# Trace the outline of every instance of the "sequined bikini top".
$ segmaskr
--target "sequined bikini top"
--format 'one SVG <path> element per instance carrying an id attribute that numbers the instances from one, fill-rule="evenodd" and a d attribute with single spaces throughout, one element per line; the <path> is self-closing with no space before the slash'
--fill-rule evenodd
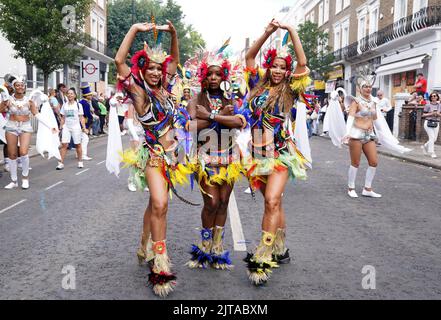
<path id="1" fill-rule="evenodd" d="M 15 97 L 11 97 L 10 101 L 9 112 L 10 115 L 25 116 L 29 116 L 31 113 L 29 101 L 24 97 L 21 99 L 16 99 Z"/>
<path id="2" fill-rule="evenodd" d="M 362 98 L 357 98 L 357 101 L 360 107 L 360 109 L 355 115 L 356 117 L 363 118 L 372 118 L 375 116 L 376 112 L 376 106 L 374 101 L 368 101 Z"/>

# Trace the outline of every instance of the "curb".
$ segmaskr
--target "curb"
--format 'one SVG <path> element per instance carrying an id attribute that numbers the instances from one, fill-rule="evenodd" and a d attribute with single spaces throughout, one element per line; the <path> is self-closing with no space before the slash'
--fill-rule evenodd
<path id="1" fill-rule="evenodd" d="M 400 155 L 395 154 L 387 151 L 379 150 L 377 149 L 378 154 L 384 155 L 393 158 L 408 162 L 417 164 L 425 166 L 431 168 L 439 170 L 441 170 L 441 165 L 429 163 L 429 162 L 422 160 L 415 159 L 408 157 Z M 332 140 L 328 137 L 320 136 L 316 136 L 323 139 Z"/>

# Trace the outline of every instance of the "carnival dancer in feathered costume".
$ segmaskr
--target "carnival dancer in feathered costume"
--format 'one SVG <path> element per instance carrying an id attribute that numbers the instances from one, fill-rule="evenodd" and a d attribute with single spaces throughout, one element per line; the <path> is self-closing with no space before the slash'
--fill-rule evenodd
<path id="1" fill-rule="evenodd" d="M 249 143 L 250 154 L 244 160 L 251 186 L 253 190 L 259 189 L 265 198 L 265 207 L 262 225 L 262 235 L 259 245 L 253 254 L 248 254 L 246 260 L 250 280 L 257 285 L 265 283 L 279 263 L 288 263 L 290 259 L 288 250 L 285 245 L 285 214 L 282 204 L 282 194 L 289 178 L 306 179 L 306 167 L 311 163 L 309 143 L 307 135 L 306 122 L 306 106 L 304 102 L 303 93 L 310 82 L 309 71 L 306 65 L 307 61 L 298 35 L 293 27 L 272 20 L 266 28 L 264 33 L 252 46 L 246 54 L 246 64 L 245 77 L 248 83 L 249 89 L 248 108 L 252 111 L 251 126 L 252 139 Z M 264 69 L 256 68 L 255 58 L 261 48 L 270 35 L 279 28 L 288 31 L 293 43 L 297 62 L 293 73 L 293 59 L 284 49 L 279 52 L 271 48 L 265 55 Z"/>
<path id="2" fill-rule="evenodd" d="M 26 95 L 26 83 L 24 79 L 20 77 L 14 77 L 11 84 L 14 90 L 13 96 L 9 96 L 8 90 L 4 87 L 0 87 L 0 112 L 7 112 L 7 120 L 2 118 L 2 131 L 4 125 L 5 137 L 8 149 L 11 182 L 4 189 L 14 189 L 18 187 L 17 166 L 17 158 L 19 155 L 22 165 L 22 189 L 29 189 L 29 166 L 30 162 L 28 153 L 31 137 L 33 130 L 31 122 L 31 114 L 40 122 L 37 133 L 36 149 L 43 157 L 45 152 L 48 152 L 48 158 L 54 156 L 58 159 L 62 159 L 59 152 L 58 126 L 54 115 L 49 104 L 49 98 L 39 90 L 34 90 L 29 98 Z M 19 147 L 20 154 L 18 154 L 18 145 Z M 38 111 L 41 105 L 41 111 Z"/>
<path id="3" fill-rule="evenodd" d="M 248 123 L 247 116 L 249 110 L 241 108 L 242 104 L 241 96 L 233 92 L 230 80 L 231 64 L 221 53 L 207 53 L 199 66 L 198 74 L 201 85 L 201 92 L 191 100 L 188 110 L 192 119 L 190 126 L 191 131 L 196 130 L 198 134 L 197 156 L 194 165 L 193 170 L 203 196 L 204 204 L 201 215 L 202 224 L 201 239 L 199 245 L 193 244 L 191 249 L 192 259 L 186 264 L 192 268 L 205 268 L 210 265 L 216 269 L 231 269 L 232 265 L 229 251 L 224 249 L 224 242 L 223 244 L 229 199 L 235 183 L 241 176 L 243 171 L 240 160 L 240 154 L 236 141 L 237 131 L 246 128 Z"/>
<path id="4" fill-rule="evenodd" d="M 132 26 L 127 34 L 120 47 L 115 58 L 118 73 L 124 78 L 120 83 L 132 100 L 138 119 L 145 130 L 146 141 L 136 154 L 132 149 L 124 153 L 123 161 L 137 169 L 135 179 L 138 185 L 138 189 L 143 190 L 147 184 L 150 190 L 150 197 L 148 206 L 145 212 L 143 234 L 138 255 L 147 259 L 147 242 L 151 231 L 153 258 L 150 263 L 151 269 L 149 281 L 153 286 L 154 293 L 162 297 L 167 296 L 173 289 L 176 283 L 176 277 L 171 271 L 171 265 L 167 250 L 166 237 L 166 228 L 168 204 L 168 194 L 172 192 L 184 201 L 189 202 L 177 195 L 174 184 L 188 182 L 187 176 L 190 172 L 180 161 L 177 154 L 178 146 L 187 142 L 187 138 L 183 130 L 189 118 L 185 112 L 179 112 L 174 106 L 170 93 L 175 80 L 176 67 L 179 62 L 179 50 L 176 30 L 169 20 L 167 25 L 159 26 L 154 23 L 139 23 Z M 153 31 L 157 38 L 157 32 L 168 32 L 171 36 L 171 55 L 164 54 L 160 44 L 153 48 L 146 46 L 132 57 L 132 68 L 126 66 L 126 59 L 135 37 L 139 32 Z"/>
<path id="5" fill-rule="evenodd" d="M 362 195 L 368 197 L 379 198 L 383 196 L 373 191 L 372 187 L 372 183 L 375 176 L 378 163 L 377 150 L 377 140 L 384 147 L 393 151 L 404 153 L 411 150 L 399 145 L 399 142 L 392 134 L 383 115 L 377 106 L 371 94 L 373 85 L 375 81 L 375 75 L 370 75 L 367 69 L 362 69 L 356 78 L 356 83 L 359 89 L 360 95 L 356 97 L 346 96 L 344 100 L 345 105 L 349 107 L 349 113 L 345 126 L 343 114 L 338 101 L 338 91 L 346 92 L 340 88 L 331 93 L 330 103 L 326 114 L 328 130 L 329 134 L 334 145 L 341 147 L 342 144 L 348 144 L 351 158 L 351 164 L 348 171 L 348 195 L 352 198 L 357 198 L 358 194 L 355 190 L 355 182 L 362 151 L 367 159 L 369 166 L 366 172 L 364 187 L 362 191 Z"/>

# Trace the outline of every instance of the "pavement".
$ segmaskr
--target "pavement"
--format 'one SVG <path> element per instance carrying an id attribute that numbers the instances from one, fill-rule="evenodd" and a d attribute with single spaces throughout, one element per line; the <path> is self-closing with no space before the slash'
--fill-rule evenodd
<path id="1" fill-rule="evenodd" d="M 438 201 L 441 171 L 383 155 L 379 155 L 379 165 L 374 183 L 375 191 L 384 194 L 382 199 L 365 198 L 351 199 L 346 194 L 347 169 L 349 165 L 348 150 L 335 148 L 327 139 L 312 137 L 311 144 L 314 163 L 307 180 L 287 183 L 283 197 L 287 226 L 287 242 L 292 258 L 291 263 L 274 270 L 269 282 L 264 287 L 253 287 L 247 278 L 244 258 L 247 251 L 254 250 L 259 240 L 264 201 L 259 193 L 254 201 L 245 191 L 246 181 L 239 182 L 234 189 L 235 208 L 230 208 L 225 233 L 225 247 L 230 250 L 234 267 L 232 271 L 192 270 L 185 266 L 189 258 L 190 245 L 199 239 L 200 208 L 184 204 L 175 197 L 169 203 L 167 241 L 171 260 L 178 278 L 178 286 L 167 299 L 198 300 L 246 300 L 303 299 L 441 299 L 441 253 L 439 249 L 441 224 Z M 85 162 L 85 169 L 77 169 L 74 151 L 68 153 L 63 171 L 55 171 L 56 161 L 35 157 L 31 161 L 30 190 L 0 191 L 0 299 L 112 299 L 158 300 L 147 283 L 148 267 L 139 265 L 136 256 L 144 211 L 148 200 L 148 193 L 127 191 L 128 171 L 123 169 L 118 179 L 105 169 L 106 139 L 99 138 L 90 143 L 89 151 L 94 160 Z M 201 203 L 202 197 L 198 189 L 178 188 L 178 192 L 191 202 Z M 361 192 L 367 163 L 362 159 L 356 185 Z M 375 287 L 365 288 L 363 283 L 368 272 L 374 281 Z M 71 276 L 74 287 L 65 287 L 67 273 Z M 10 178 L 3 175 L 0 186 L 5 186 Z M 233 221 L 232 211 L 237 211 L 238 219 Z M 246 248 L 235 248 L 238 243 L 245 244 Z M 244 233 L 237 233 L 238 224 Z M 123 145 L 128 146 L 127 136 Z"/>
<path id="2" fill-rule="evenodd" d="M 409 162 L 425 166 L 439 170 L 441 170 L 441 145 L 435 144 L 435 152 L 438 156 L 438 158 L 433 158 L 428 155 L 424 155 L 423 151 L 421 147 L 424 143 L 417 142 L 408 140 L 401 140 L 400 144 L 405 147 L 412 150 L 403 154 L 386 149 L 380 145 L 377 146 L 377 152 L 380 154 L 395 158 L 400 160 L 404 162 Z M 330 140 L 329 136 L 325 135 L 326 136 L 320 135 L 316 137 L 325 139 Z"/>

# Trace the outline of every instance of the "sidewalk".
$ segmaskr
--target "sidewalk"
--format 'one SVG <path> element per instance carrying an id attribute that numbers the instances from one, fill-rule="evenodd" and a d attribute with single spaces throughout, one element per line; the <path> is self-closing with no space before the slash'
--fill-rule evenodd
<path id="1" fill-rule="evenodd" d="M 424 143 L 406 140 L 399 141 L 402 146 L 413 150 L 409 152 L 404 154 L 393 152 L 386 149 L 379 145 L 377 149 L 378 153 L 386 156 L 393 157 L 405 161 L 422 165 L 436 169 L 441 170 L 441 146 L 436 144 L 435 145 L 435 152 L 438 156 L 438 158 L 434 159 L 429 156 L 424 155 L 421 147 Z M 321 138 L 330 139 L 328 136 L 318 136 Z"/>

